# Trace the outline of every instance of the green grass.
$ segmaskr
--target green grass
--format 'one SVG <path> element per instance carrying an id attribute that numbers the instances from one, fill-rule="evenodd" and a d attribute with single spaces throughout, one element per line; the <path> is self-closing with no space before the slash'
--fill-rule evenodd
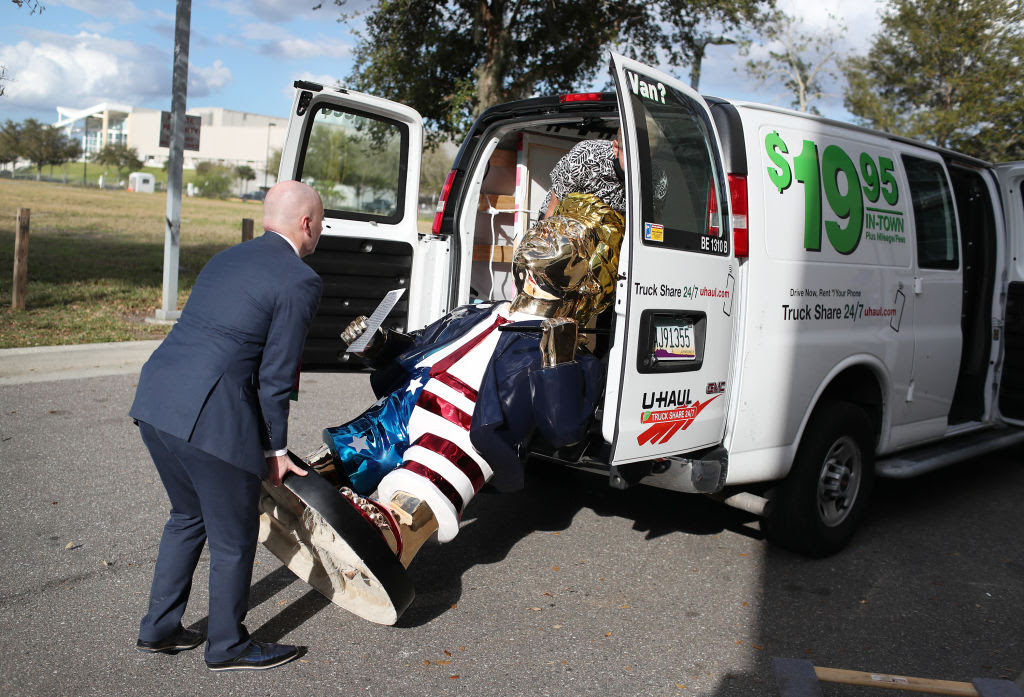
<path id="1" fill-rule="evenodd" d="M 161 306 L 166 195 L 136 193 L 0 178 L 0 348 L 123 341 L 162 338 L 170 328 L 144 322 Z M 262 206 L 259 202 L 225 201 L 183 197 L 182 212 L 178 308 L 182 308 L 200 270 L 214 254 L 240 241 L 242 218 L 254 219 L 258 235 Z M 11 309 L 15 226 L 18 208 L 30 208 L 27 300 L 24 312 Z M 432 215 L 419 218 L 419 232 L 429 233 Z"/>
<path id="2" fill-rule="evenodd" d="M 0 179 L 0 348 L 121 341 L 163 337 L 169 328 L 144 322 L 161 304 L 166 195 L 100 190 L 54 184 Z M 259 219 L 263 208 L 258 202 L 223 201 L 184 197 L 182 204 L 181 242 L 178 307 L 182 307 L 200 269 L 215 253 L 240 241 L 242 218 Z M 15 226 L 18 208 L 30 208 L 27 301 L 24 312 L 11 309 Z"/>
<path id="3" fill-rule="evenodd" d="M 105 187 L 115 187 L 118 181 L 116 168 L 100 165 L 95 163 L 69 162 L 59 166 L 42 168 L 42 178 L 72 185 L 81 185 L 84 177 L 91 186 L 98 185 L 99 177 L 103 175 Z M 161 167 L 144 167 L 137 171 L 151 173 L 162 188 L 166 188 L 167 172 Z M 16 175 L 19 180 L 34 180 L 37 172 L 33 166 L 19 168 Z M 195 169 L 183 169 L 183 185 L 193 182 L 196 176 Z M 247 182 L 247 191 L 258 189 L 263 178 Z M 122 169 L 121 178 L 126 182 L 130 171 Z"/>

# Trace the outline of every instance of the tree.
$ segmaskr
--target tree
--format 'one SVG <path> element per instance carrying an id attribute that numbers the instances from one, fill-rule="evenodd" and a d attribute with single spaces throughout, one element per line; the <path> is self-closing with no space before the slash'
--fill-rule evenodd
<path id="1" fill-rule="evenodd" d="M 758 8 L 773 6 L 774 0 L 654 0 L 560 0 L 379 0 L 368 12 L 355 54 L 351 86 L 411 105 L 425 117 L 430 144 L 446 137 L 460 138 L 478 114 L 489 106 L 543 92 L 570 91 L 591 81 L 604 63 L 605 49 L 615 45 L 634 55 L 659 52 L 675 65 L 696 65 L 690 80 L 699 80 L 699 61 L 708 45 L 729 40 L 720 32 L 711 31 L 717 26 L 727 31 L 758 15 Z M 335 0 L 342 8 L 348 0 Z"/>
<path id="2" fill-rule="evenodd" d="M 246 191 L 248 181 L 256 180 L 256 174 L 252 167 L 248 165 L 240 165 L 235 167 L 234 171 L 236 178 L 242 181 L 243 195 Z"/>
<path id="3" fill-rule="evenodd" d="M 447 176 L 451 169 L 457 150 L 457 146 L 449 140 L 430 147 L 424 147 L 422 154 L 419 189 L 421 197 L 430 197 L 435 202 L 440 193 Z"/>
<path id="4" fill-rule="evenodd" d="M 213 198 L 223 198 L 227 196 L 230 190 L 234 175 L 233 170 L 221 164 L 209 161 L 203 161 L 196 164 L 196 172 L 195 183 L 202 196 Z"/>
<path id="5" fill-rule="evenodd" d="M 882 16 L 882 30 L 876 35 L 867 55 L 849 60 L 844 67 L 848 83 L 843 97 L 846 108 L 865 124 L 993 160 L 1024 158 L 1024 135 L 1020 128 L 1020 114 L 1024 112 L 1024 8 L 1018 0 L 893 0 L 890 7 Z"/>
<path id="6" fill-rule="evenodd" d="M 600 0 L 568 0 L 558 3 L 541 0 L 510 2 L 506 0 L 381 0 L 366 18 L 366 29 L 355 51 L 355 69 L 350 78 L 354 86 L 416 107 L 430 124 L 432 141 L 440 134 L 462 134 L 481 110 L 503 101 L 529 96 L 537 89 L 567 90 L 595 73 L 601 58 L 600 48 L 617 37 L 619 20 L 614 9 L 625 2 L 611 3 Z M 334 0 L 342 6 L 346 0 Z"/>
<path id="7" fill-rule="evenodd" d="M 26 7 L 30 10 L 30 14 L 42 13 L 45 7 L 39 0 L 11 0 L 14 4 L 20 7 Z"/>
<path id="8" fill-rule="evenodd" d="M 748 74 L 762 85 L 779 84 L 793 96 L 792 106 L 800 112 L 820 113 L 812 102 L 830 95 L 825 90 L 828 83 L 837 79 L 839 74 L 840 61 L 836 46 L 846 31 L 846 25 L 830 13 L 835 29 L 811 33 L 802 31 L 799 20 L 780 11 L 774 13 L 764 26 L 761 45 L 767 49 L 768 59 L 748 59 L 746 66 Z M 741 50 L 742 55 L 749 55 L 752 47 L 749 42 Z"/>
<path id="9" fill-rule="evenodd" d="M 0 127 L 0 165 L 5 165 L 9 163 L 16 163 L 20 155 L 20 128 L 18 124 L 9 119 L 7 119 L 2 127 Z"/>
<path id="10" fill-rule="evenodd" d="M 113 167 L 117 170 L 117 180 L 121 180 L 122 170 L 126 169 L 130 171 L 137 170 L 142 167 L 143 163 L 139 156 L 136 148 L 129 148 L 125 143 L 108 143 L 92 157 L 93 161 L 101 165 Z"/>
<path id="11" fill-rule="evenodd" d="M 772 12 L 776 0 L 662 0 L 651 4 L 651 12 L 656 12 L 663 30 L 657 34 L 658 47 L 670 65 L 690 67 L 690 86 L 696 90 L 699 86 L 702 64 L 709 46 L 738 44 L 746 42 L 744 34 L 747 29 L 758 30 L 776 15 Z M 646 44 L 647 32 L 640 32 L 638 38 L 641 44 Z"/>
<path id="12" fill-rule="evenodd" d="M 282 149 L 276 149 L 271 152 L 266 165 L 266 171 L 276 173 L 280 171 L 280 167 L 282 155 Z"/>
<path id="13" fill-rule="evenodd" d="M 47 163 L 51 168 L 51 176 L 53 166 L 61 165 L 67 162 L 78 159 L 82 153 L 82 148 L 79 141 L 64 137 L 63 142 L 64 146 L 62 150 L 54 153 L 54 157 Z"/>
<path id="14" fill-rule="evenodd" d="M 41 179 L 41 173 L 44 166 L 62 164 L 70 159 L 71 153 L 81 153 L 75 147 L 69 143 L 67 137 L 58 129 L 52 126 L 42 124 L 34 119 L 25 119 L 18 130 L 18 154 L 28 160 L 37 168 L 37 181 Z"/>

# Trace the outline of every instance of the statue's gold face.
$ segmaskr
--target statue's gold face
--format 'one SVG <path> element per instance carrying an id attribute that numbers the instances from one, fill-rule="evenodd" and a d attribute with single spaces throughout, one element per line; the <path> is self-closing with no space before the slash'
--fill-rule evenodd
<path id="1" fill-rule="evenodd" d="M 615 286 L 615 277 L 624 224 L 622 217 L 593 195 L 572 193 L 560 203 L 553 216 L 537 223 L 529 229 L 516 249 L 513 259 L 513 273 L 519 293 L 513 303 L 513 309 L 542 316 L 570 318 L 583 325 L 610 304 Z"/>
<path id="2" fill-rule="evenodd" d="M 556 217 L 543 221 L 532 228 L 517 248 L 513 262 L 518 291 L 540 299 L 548 300 L 561 299 L 579 290 L 586 279 L 590 270 L 589 262 L 598 241 L 596 235 L 579 221 L 563 217 Z"/>

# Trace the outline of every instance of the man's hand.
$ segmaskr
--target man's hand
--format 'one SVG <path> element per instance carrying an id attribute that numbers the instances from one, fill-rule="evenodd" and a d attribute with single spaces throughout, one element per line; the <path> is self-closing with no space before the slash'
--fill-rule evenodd
<path id="1" fill-rule="evenodd" d="M 268 480 L 273 486 L 277 487 L 281 486 L 283 477 L 289 472 L 302 476 L 306 476 L 307 471 L 295 464 L 287 454 L 279 456 L 274 456 L 266 458 L 268 469 Z"/>

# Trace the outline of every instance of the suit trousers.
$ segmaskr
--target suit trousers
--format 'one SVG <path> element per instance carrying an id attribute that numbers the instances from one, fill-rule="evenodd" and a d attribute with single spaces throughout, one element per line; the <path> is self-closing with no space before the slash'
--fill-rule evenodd
<path id="1" fill-rule="evenodd" d="M 193 576 L 205 542 L 210 543 L 208 639 L 204 656 L 208 662 L 230 660 L 248 648 L 249 636 L 243 622 L 248 609 L 248 598 L 259 528 L 258 500 L 261 484 L 257 476 L 200 450 L 185 441 L 139 421 L 142 439 L 149 450 L 171 504 L 170 516 L 162 534 L 147 613 L 140 624 L 139 638 L 144 641 L 158 641 L 174 633 L 180 625 L 190 593 Z"/>

